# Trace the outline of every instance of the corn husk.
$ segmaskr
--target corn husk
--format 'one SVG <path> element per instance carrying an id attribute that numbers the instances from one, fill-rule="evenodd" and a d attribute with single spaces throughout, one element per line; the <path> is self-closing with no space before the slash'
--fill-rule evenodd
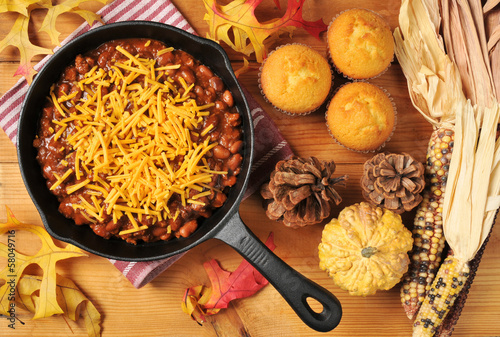
<path id="1" fill-rule="evenodd" d="M 436 3 L 429 0 L 403 0 L 399 17 L 400 29 L 395 30 L 396 54 L 408 82 L 410 96 L 414 105 L 434 126 L 438 127 L 443 123 L 455 124 L 455 144 L 451 161 L 443 211 L 443 221 L 444 233 L 448 243 L 456 255 L 465 261 L 470 261 L 475 255 L 491 229 L 495 211 L 500 205 L 498 195 L 500 191 L 500 171 L 499 166 L 500 156 L 499 143 L 495 143 L 497 122 L 500 114 L 488 52 L 488 46 L 482 8 L 478 0 L 440 0 L 441 20 L 436 19 Z M 444 40 L 439 34 L 439 23 L 443 24 Z"/>
<path id="2" fill-rule="evenodd" d="M 423 1 L 402 1 L 399 19 L 399 27 L 394 31 L 395 45 L 395 53 L 407 80 L 411 100 L 416 109 L 436 128 L 446 125 L 453 125 L 455 118 L 455 105 L 457 101 L 465 100 L 458 69 L 445 52 L 442 39 L 438 33 L 440 29 L 436 6 L 429 6 Z"/>
<path id="3" fill-rule="evenodd" d="M 486 13 L 488 12 L 497 6 L 500 2 L 500 0 L 488 0 L 485 4 L 483 8 L 483 12 Z"/>
<path id="4" fill-rule="evenodd" d="M 423 116 L 437 128 L 447 124 L 454 129 L 454 145 L 444 197 L 443 212 L 443 229 L 446 240 L 456 258 L 467 265 L 477 256 L 488 237 L 500 204 L 500 140 L 496 140 L 498 122 L 500 117 L 499 91 L 500 85 L 500 52 L 498 46 L 500 39 L 500 11 L 497 0 L 489 0 L 482 9 L 480 0 L 403 0 L 399 18 L 400 28 L 395 31 L 395 53 L 407 79 L 410 96 L 414 105 Z M 421 322 L 416 322 L 414 327 L 421 327 Z M 463 298 L 460 307 L 465 303 Z"/>
<path id="5" fill-rule="evenodd" d="M 500 108 L 497 102 L 491 109 L 477 105 L 472 106 L 470 99 L 464 106 L 458 108 L 455 129 L 455 146 L 451 160 L 446 193 L 444 198 L 443 215 L 445 237 L 455 256 L 463 261 L 469 261 L 474 257 L 491 230 L 496 211 L 500 205 L 499 201 L 500 173 L 500 142 L 495 142 L 496 136 L 496 124 L 500 115 Z"/>
<path id="6" fill-rule="evenodd" d="M 464 93 L 467 98 L 471 100 L 473 105 L 477 104 L 488 107 L 494 104 L 495 92 L 488 52 L 486 33 L 486 27 L 480 0 L 440 0 L 442 10 L 443 22 L 443 35 L 447 52 L 450 57 L 458 67 L 462 81 Z"/>
<path id="7" fill-rule="evenodd" d="M 499 6 L 500 0 L 489 0 L 482 9 L 486 17 L 486 25 L 487 45 L 493 77 L 493 81 L 496 89 L 495 94 L 498 99 L 500 96 L 500 44 L 499 46 L 500 38 L 500 10 Z"/>

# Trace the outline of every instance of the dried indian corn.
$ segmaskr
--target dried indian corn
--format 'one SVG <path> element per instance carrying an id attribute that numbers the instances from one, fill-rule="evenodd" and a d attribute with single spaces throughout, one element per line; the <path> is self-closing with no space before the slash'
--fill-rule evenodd
<path id="1" fill-rule="evenodd" d="M 412 232 L 414 240 L 413 249 L 410 253 L 410 264 L 409 269 L 403 280 L 401 288 L 401 301 L 408 318 L 414 319 L 427 293 L 440 265 L 442 252 L 445 245 L 445 239 L 443 233 L 442 209 L 445 189 L 453 146 L 454 133 L 451 129 L 441 128 L 435 130 L 431 136 L 428 148 L 425 174 L 426 186 L 423 192 L 423 199 L 418 208 L 414 221 L 414 226 Z"/>
<path id="2" fill-rule="evenodd" d="M 446 192 L 441 205 L 442 233 L 454 255 L 445 260 L 428 290 L 414 322 L 414 336 L 432 336 L 441 331 L 440 327 L 467 280 L 468 285 L 469 264 L 480 250 L 491 229 L 495 215 L 500 205 L 500 140 L 496 140 L 497 125 L 500 118 L 500 97 L 496 96 L 492 83 L 494 65 L 490 64 L 489 46 L 493 46 L 488 39 L 487 33 L 499 28 L 499 21 L 494 19 L 495 25 L 486 30 L 484 12 L 480 0 L 450 1 L 402 0 L 399 18 L 399 26 L 395 31 L 395 52 L 408 83 L 409 91 L 413 104 L 434 127 L 438 128 L 449 125 L 454 132 L 454 147 L 446 183 Z M 419 292 L 410 286 L 406 289 L 409 302 Z M 492 1 L 491 6 L 496 7 L 499 1 Z M 462 296 L 461 306 L 466 301 Z M 426 274 L 423 270 L 421 282 Z"/>
<path id="3" fill-rule="evenodd" d="M 413 336 L 416 337 L 434 336 L 447 314 L 451 308 L 467 280 L 469 273 L 469 263 L 461 261 L 451 254 L 445 260 L 441 266 L 429 290 L 428 296 L 426 296 L 414 322 Z"/>

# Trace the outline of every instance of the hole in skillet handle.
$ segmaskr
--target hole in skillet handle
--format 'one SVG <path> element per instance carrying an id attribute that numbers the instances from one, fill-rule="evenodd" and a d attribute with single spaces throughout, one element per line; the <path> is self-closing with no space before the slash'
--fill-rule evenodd
<path id="1" fill-rule="evenodd" d="M 327 332 L 333 330 L 340 322 L 342 314 L 341 304 L 335 296 L 327 290 L 299 273 L 289 266 L 262 243 L 241 220 L 240 215 L 236 211 L 221 230 L 215 234 L 215 238 L 219 239 L 232 247 L 250 263 L 269 281 L 288 303 L 303 322 L 313 329 L 320 332 Z M 323 306 L 321 312 L 312 308 L 310 304 L 315 301 L 320 303 L 314 303 L 314 307 Z"/>

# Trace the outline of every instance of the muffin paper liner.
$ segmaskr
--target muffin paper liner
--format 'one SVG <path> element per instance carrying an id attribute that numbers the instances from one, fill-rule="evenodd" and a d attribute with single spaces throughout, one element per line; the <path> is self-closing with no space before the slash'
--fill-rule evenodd
<path id="1" fill-rule="evenodd" d="M 365 80 L 357 80 L 350 82 L 348 82 L 336 88 L 333 93 L 332 97 L 328 103 L 325 114 L 325 124 L 329 134 L 337 144 L 343 147 L 348 150 L 359 153 L 374 153 L 380 151 L 391 139 L 393 135 L 397 125 L 397 108 L 391 95 L 386 89 Z M 358 150 L 350 148 L 345 145 L 338 140 L 333 134 L 329 127 L 327 120 L 328 110 L 330 105 L 333 98 L 341 88 L 347 85 L 353 83 L 357 82 L 362 82 L 370 84 L 380 89 L 386 94 L 390 101 L 393 107 L 394 115 L 394 124 L 393 128 L 391 132 L 387 138 L 378 148 L 371 150 Z"/>
<path id="2" fill-rule="evenodd" d="M 335 16 L 330 22 L 328 26 L 326 37 L 327 37 L 327 50 L 328 60 L 333 68 L 338 74 L 351 81 L 362 81 L 371 80 L 379 77 L 386 73 L 392 64 L 396 55 L 393 52 L 392 58 L 387 67 L 383 71 L 376 75 L 371 77 L 363 78 L 353 78 L 343 73 L 335 64 L 331 55 L 328 39 L 328 32 L 331 26 L 336 19 L 342 14 L 350 10 L 357 9 L 361 9 L 369 11 L 375 14 L 380 17 L 385 21 L 386 21 L 380 14 L 374 11 L 369 9 L 356 7 L 357 8 L 352 8 L 342 11 Z"/>
<path id="3" fill-rule="evenodd" d="M 309 45 L 301 43 L 290 43 L 282 45 L 277 47 L 268 54 L 265 60 L 264 60 L 259 68 L 258 79 L 258 86 L 261 94 L 266 102 L 272 105 L 274 109 L 275 109 L 286 115 L 291 116 L 305 116 L 310 114 L 316 111 L 322 107 L 329 99 L 331 99 L 334 86 L 334 73 L 331 67 L 330 68 L 332 79 L 330 90 L 322 103 L 315 108 L 309 111 L 301 113 L 292 113 L 282 109 L 276 106 L 267 98 L 262 89 L 261 82 L 261 74 L 265 63 L 269 57 L 273 53 L 277 50 L 286 46 L 295 45 L 299 45 L 307 47 L 313 49 Z M 325 58 L 331 66 L 331 62 L 329 62 L 328 58 Z"/>

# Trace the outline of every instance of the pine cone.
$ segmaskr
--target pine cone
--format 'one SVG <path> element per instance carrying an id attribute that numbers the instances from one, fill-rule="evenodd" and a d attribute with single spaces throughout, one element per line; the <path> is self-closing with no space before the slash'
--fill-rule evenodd
<path id="1" fill-rule="evenodd" d="M 280 161 L 276 164 L 275 169 L 271 174 L 270 181 L 261 187 L 261 194 L 267 203 L 266 215 L 273 220 L 282 220 L 286 226 L 295 228 L 318 223 L 330 215 L 330 204 L 334 201 L 337 205 L 343 200 L 335 190 L 333 185 L 340 184 L 344 186 L 348 176 L 342 176 L 336 178 L 332 177 L 336 167 L 333 161 L 329 162 L 321 162 L 315 157 L 304 159 L 296 157 L 289 160 Z"/>
<path id="2" fill-rule="evenodd" d="M 401 154 L 389 154 L 381 153 L 364 163 L 364 171 L 361 183 L 364 198 L 378 206 L 388 209 L 400 214 L 405 211 L 409 211 L 418 205 L 422 199 L 421 193 L 425 185 L 424 174 L 425 169 L 423 164 L 417 161 L 411 156 L 405 153 Z"/>

